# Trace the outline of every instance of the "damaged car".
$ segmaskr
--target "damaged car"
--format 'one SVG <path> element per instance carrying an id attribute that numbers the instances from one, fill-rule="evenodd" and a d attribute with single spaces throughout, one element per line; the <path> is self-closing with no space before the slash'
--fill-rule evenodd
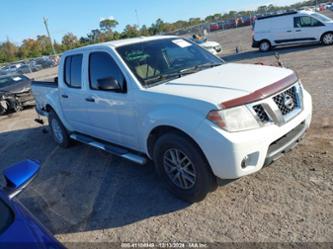
<path id="1" fill-rule="evenodd" d="M 31 92 L 31 81 L 28 77 L 21 75 L 14 75 L 10 76 L 0 76 L 0 115 L 6 114 L 11 111 L 18 112 L 16 111 L 21 111 L 24 107 L 29 106 L 34 106 L 35 102 Z"/>

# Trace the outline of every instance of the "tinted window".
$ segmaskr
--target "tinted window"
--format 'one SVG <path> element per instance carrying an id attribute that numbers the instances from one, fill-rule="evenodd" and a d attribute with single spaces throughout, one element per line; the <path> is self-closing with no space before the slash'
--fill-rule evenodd
<path id="1" fill-rule="evenodd" d="M 124 77 L 121 71 L 116 63 L 113 59 L 108 53 L 104 52 L 95 52 L 90 54 L 89 63 L 90 88 L 93 89 L 98 90 L 98 86 L 97 81 L 101 79 L 109 78 L 113 78 L 118 81 L 118 82 L 122 88 L 123 89 L 125 89 L 125 82 Z"/>
<path id="2" fill-rule="evenodd" d="M 79 88 L 81 87 L 81 83 L 82 63 L 82 55 L 72 55 L 74 56 L 70 56 L 66 57 L 65 62 L 65 72 L 64 79 L 66 84 L 71 87 Z"/>
<path id="3" fill-rule="evenodd" d="M 14 214 L 13 214 L 11 209 L 0 199 L 0 234 L 1 234 L 11 225 L 14 220 Z"/>
<path id="4" fill-rule="evenodd" d="M 300 17 L 295 17 L 294 20 L 294 26 L 295 28 L 310 27 L 314 27 L 323 26 L 323 24 L 319 21 L 316 19 L 309 16 L 304 16 Z"/>

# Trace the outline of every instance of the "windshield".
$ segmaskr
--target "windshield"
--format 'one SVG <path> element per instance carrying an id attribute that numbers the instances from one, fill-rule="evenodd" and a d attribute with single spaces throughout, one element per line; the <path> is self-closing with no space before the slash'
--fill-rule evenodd
<path id="1" fill-rule="evenodd" d="M 7 76 L 3 77 L 0 77 L 0 89 L 4 87 L 6 87 L 10 85 L 15 84 L 22 81 L 23 80 L 27 79 L 26 77 L 22 76 Z"/>
<path id="2" fill-rule="evenodd" d="M 223 61 L 192 42 L 181 38 L 169 38 L 128 45 L 117 48 L 119 54 L 144 87 L 150 87 L 154 85 L 162 83 L 173 78 L 177 78 L 183 75 L 193 73 L 206 68 L 221 65 Z"/>
<path id="3" fill-rule="evenodd" d="M 310 15 L 312 15 L 312 16 L 323 22 L 332 22 L 333 20 L 330 18 L 324 15 L 318 13 L 314 13 Z"/>

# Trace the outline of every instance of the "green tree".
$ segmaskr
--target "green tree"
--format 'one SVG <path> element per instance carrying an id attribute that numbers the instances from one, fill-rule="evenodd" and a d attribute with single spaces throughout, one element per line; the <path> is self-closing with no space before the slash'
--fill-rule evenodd
<path id="1" fill-rule="evenodd" d="M 127 25 L 121 35 L 121 38 L 129 38 L 136 37 L 140 36 L 140 32 L 137 27 L 136 25 Z"/>
<path id="2" fill-rule="evenodd" d="M 149 36 L 150 34 L 150 33 L 146 25 L 143 25 L 140 29 L 140 35 L 145 36 Z"/>
<path id="3" fill-rule="evenodd" d="M 20 58 L 29 58 L 38 57 L 42 55 L 41 48 L 40 49 L 38 42 L 35 40 L 30 38 L 28 39 L 23 40 L 22 44 L 19 49 L 19 53 L 18 53 Z"/>
<path id="4" fill-rule="evenodd" d="M 100 42 L 100 38 L 102 33 L 99 29 L 93 29 L 95 30 L 91 30 L 91 31 L 87 36 L 90 42 L 93 43 Z"/>
<path id="5" fill-rule="evenodd" d="M 200 18 L 190 18 L 188 22 L 189 25 L 192 26 L 198 25 L 202 23 L 200 22 L 202 22 Z M 184 25 L 188 25 L 187 24 L 185 21 L 186 24 Z"/>
<path id="6" fill-rule="evenodd" d="M 112 33 L 113 29 L 114 28 L 119 24 L 117 20 L 113 19 L 103 19 L 105 20 L 101 20 L 99 24 L 100 28 L 101 31 L 107 33 Z"/>
<path id="7" fill-rule="evenodd" d="M 72 49 L 78 46 L 79 45 L 78 38 L 72 33 L 68 33 L 64 35 L 62 39 L 62 43 L 63 47 L 65 50 L 70 49 Z"/>
<path id="8" fill-rule="evenodd" d="M 206 17 L 205 20 L 207 22 L 213 22 L 214 20 L 214 16 L 212 15 L 210 15 Z"/>
<path id="9" fill-rule="evenodd" d="M 39 47 L 39 49 L 42 55 L 48 55 L 52 54 L 52 49 L 51 44 L 49 38 L 45 35 L 38 35 L 37 38 L 37 43 Z"/>
<path id="10" fill-rule="evenodd" d="M 17 58 L 18 49 L 16 45 L 8 40 L 5 42 L 0 44 L 0 54 L 2 62 L 7 62 L 16 60 Z"/>

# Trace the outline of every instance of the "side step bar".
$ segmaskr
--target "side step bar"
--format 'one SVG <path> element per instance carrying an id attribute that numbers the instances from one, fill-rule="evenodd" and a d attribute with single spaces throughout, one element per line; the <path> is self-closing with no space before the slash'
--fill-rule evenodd
<path id="1" fill-rule="evenodd" d="M 121 157 L 138 164 L 143 165 L 147 162 L 147 159 L 143 156 L 138 155 L 131 152 L 123 148 L 110 144 L 106 142 L 102 142 L 95 139 L 81 134 L 74 133 L 70 135 L 70 138 L 77 141 L 91 146 L 105 151 L 111 154 Z"/>

